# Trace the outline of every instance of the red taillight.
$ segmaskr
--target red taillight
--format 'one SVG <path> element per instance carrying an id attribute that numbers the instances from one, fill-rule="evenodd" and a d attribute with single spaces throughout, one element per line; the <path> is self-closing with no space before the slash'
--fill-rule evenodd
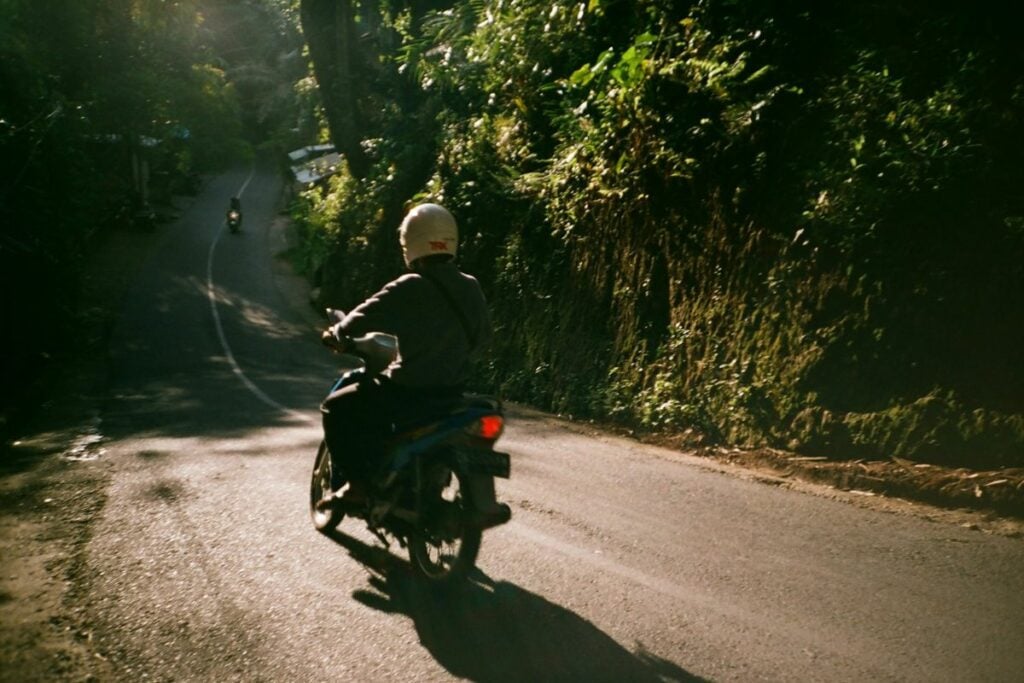
<path id="1" fill-rule="evenodd" d="M 502 434 L 504 423 L 503 418 L 499 415 L 487 415 L 480 418 L 476 426 L 476 435 L 488 440 L 495 440 Z"/>

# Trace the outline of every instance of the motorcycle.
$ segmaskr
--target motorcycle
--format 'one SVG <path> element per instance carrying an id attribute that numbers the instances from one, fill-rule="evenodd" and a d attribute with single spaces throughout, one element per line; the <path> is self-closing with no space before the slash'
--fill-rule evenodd
<path id="1" fill-rule="evenodd" d="M 510 455 L 493 450 L 504 429 L 502 403 L 493 397 L 468 395 L 441 402 L 410 423 L 395 425 L 383 444 L 384 470 L 370 482 L 366 503 L 347 510 L 334 496 L 348 482 L 344 472 L 334 472 L 326 441 L 322 441 L 315 456 L 310 489 L 310 512 L 315 529 L 326 534 L 337 527 L 347 514 L 365 521 L 369 530 L 387 547 L 394 540 L 408 551 L 411 565 L 418 574 L 437 586 L 451 586 L 466 578 L 475 566 L 484 530 L 509 522 L 512 513 L 508 505 L 496 502 L 494 477 L 510 477 Z M 397 356 L 397 340 L 388 334 L 372 333 L 360 338 L 338 338 L 325 332 L 323 341 L 335 350 L 362 359 L 362 367 L 343 373 L 328 393 L 354 383 L 374 380 Z M 328 308 L 328 316 L 338 322 L 344 315 Z"/>
<path id="2" fill-rule="evenodd" d="M 241 212 L 235 209 L 232 209 L 227 212 L 226 219 L 228 227 L 232 233 L 236 233 L 240 230 L 242 218 Z"/>

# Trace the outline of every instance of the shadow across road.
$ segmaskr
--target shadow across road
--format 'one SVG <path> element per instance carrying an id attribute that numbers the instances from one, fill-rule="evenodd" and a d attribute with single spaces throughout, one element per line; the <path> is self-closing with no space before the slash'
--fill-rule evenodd
<path id="1" fill-rule="evenodd" d="M 388 614 L 404 614 L 413 620 L 420 642 L 442 666 L 455 676 L 482 683 L 537 681 L 573 681 L 688 682 L 704 680 L 645 650 L 638 642 L 636 652 L 630 652 L 590 622 L 575 613 L 510 582 L 495 582 L 477 569 L 471 581 L 456 590 L 439 592 L 415 575 L 410 565 L 381 547 L 369 545 L 335 530 L 327 535 L 372 571 L 369 588 L 354 591 L 353 599 Z"/>

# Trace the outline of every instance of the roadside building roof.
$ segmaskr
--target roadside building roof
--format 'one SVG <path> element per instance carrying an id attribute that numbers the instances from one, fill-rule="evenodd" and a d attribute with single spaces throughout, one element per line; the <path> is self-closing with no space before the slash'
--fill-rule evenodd
<path id="1" fill-rule="evenodd" d="M 304 164 L 295 165 L 291 167 L 292 173 L 298 183 L 305 184 L 315 183 L 337 173 L 340 167 L 341 161 L 341 154 L 333 152 L 314 159 Z"/>
<path id="2" fill-rule="evenodd" d="M 329 144 L 312 145 L 300 148 L 292 151 L 288 153 L 288 157 L 293 164 L 334 151 L 334 144 Z"/>

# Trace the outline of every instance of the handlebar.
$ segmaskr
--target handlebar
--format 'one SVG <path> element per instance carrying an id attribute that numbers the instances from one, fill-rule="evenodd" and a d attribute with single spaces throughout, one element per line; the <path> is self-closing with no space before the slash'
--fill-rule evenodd
<path id="1" fill-rule="evenodd" d="M 353 355 L 362 359 L 368 368 L 379 371 L 387 367 L 398 358 L 398 339 L 392 335 L 379 332 L 372 332 L 358 338 L 354 338 L 340 330 L 340 323 L 345 319 L 345 312 L 337 309 L 326 308 L 325 312 L 327 317 L 332 324 L 321 332 L 321 342 L 326 346 L 339 353 Z"/>
<path id="2" fill-rule="evenodd" d="M 339 353 L 347 353 L 351 352 L 353 346 L 351 337 L 340 333 L 339 325 L 343 320 L 345 316 L 345 312 L 339 309 L 325 308 L 325 313 L 331 325 L 322 331 L 321 336 L 321 342 L 326 346 Z"/>
<path id="3" fill-rule="evenodd" d="M 339 337 L 336 333 L 333 325 L 322 331 L 321 336 L 321 342 L 329 348 L 340 353 L 347 353 L 351 346 L 351 338 L 347 336 L 343 335 Z"/>
<path id="4" fill-rule="evenodd" d="M 372 332 L 358 338 L 354 338 L 340 331 L 337 323 L 321 331 L 321 342 L 326 346 L 336 352 L 355 356 L 363 360 L 367 369 L 375 374 L 382 371 L 390 365 L 399 357 L 398 339 L 392 335 L 378 332 Z"/>

